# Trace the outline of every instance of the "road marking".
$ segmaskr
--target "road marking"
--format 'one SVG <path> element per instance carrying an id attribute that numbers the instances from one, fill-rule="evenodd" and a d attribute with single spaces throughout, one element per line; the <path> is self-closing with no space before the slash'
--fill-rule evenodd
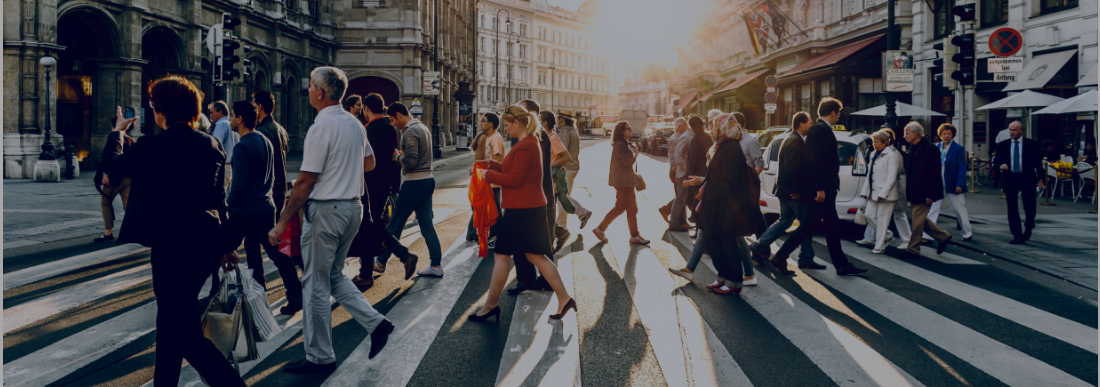
<path id="1" fill-rule="evenodd" d="M 515 310 L 509 324 L 509 331 L 499 367 L 495 386 L 573 386 L 579 383 L 579 337 L 576 312 L 572 311 L 560 321 L 551 321 L 547 318 L 560 307 L 553 292 L 543 291 L 528 291 L 517 296 Z M 572 256 L 571 246 L 567 244 L 564 256 L 558 257 L 557 267 L 568 294 L 574 295 Z"/>
<path id="2" fill-rule="evenodd" d="M 66 273 L 79 270 L 85 267 L 96 265 L 102 263 L 149 253 L 149 248 L 136 244 L 125 244 L 67 258 L 8 273 L 3 275 L 4 290 L 26 285 Z"/>
<path id="3" fill-rule="evenodd" d="M 956 265 L 987 265 L 986 263 L 963 257 L 951 253 L 946 252 L 936 255 L 926 255 L 925 257 L 945 264 Z"/>
<path id="4" fill-rule="evenodd" d="M 4 235 L 11 235 L 30 236 L 43 234 L 73 228 L 86 226 L 102 222 L 102 217 L 98 218 L 87 218 L 52 224 L 25 229 L 16 230 L 8 232 L 4 232 Z"/>
<path id="5" fill-rule="evenodd" d="M 125 289 L 142 283 L 151 280 L 151 267 L 147 264 L 115 273 L 89 282 L 73 286 L 4 310 L 4 334 L 31 324 L 38 321 L 103 297 L 109 296 Z"/>
<path id="6" fill-rule="evenodd" d="M 843 385 L 918 386 L 924 385 L 887 359 L 861 340 L 819 313 L 796 297 L 788 295 L 787 291 L 762 272 L 757 274 L 758 286 L 744 288 L 740 296 L 837 384 Z M 685 233 L 674 233 L 674 237 L 689 250 L 695 245 Z M 821 286 L 817 284 L 810 284 L 811 289 L 800 283 L 808 293 L 820 295 L 818 301 L 834 304 L 820 298 L 829 296 L 829 292 L 818 292 L 811 288 Z M 705 258 L 706 265 L 716 273 L 711 259 Z"/>
<path id="7" fill-rule="evenodd" d="M 1098 350 L 1097 345 L 1098 330 L 995 293 L 882 255 L 869 254 L 861 249 L 856 249 L 845 241 L 845 251 L 853 252 L 848 254 L 862 261 L 955 298 L 1008 320 L 1094 353 Z M 818 240 L 820 244 L 825 240 Z"/>
<path id="8" fill-rule="evenodd" d="M 795 270 L 801 275 L 808 275 L 826 284 L 902 327 L 947 351 L 1010 386 L 1036 386 L 1043 385 L 1092 386 L 1058 369 L 971 329 L 955 321 L 938 314 L 908 299 L 879 286 L 864 278 L 838 276 L 830 263 L 825 263 L 827 270 Z"/>

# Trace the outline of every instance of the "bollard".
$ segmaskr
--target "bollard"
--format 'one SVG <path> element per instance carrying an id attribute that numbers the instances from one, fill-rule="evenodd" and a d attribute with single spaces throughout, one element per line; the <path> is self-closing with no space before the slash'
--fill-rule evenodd
<path id="1" fill-rule="evenodd" d="M 1048 183 L 1044 188 L 1047 194 L 1043 196 L 1045 196 L 1045 202 L 1038 204 L 1044 206 L 1055 206 L 1058 204 L 1050 202 L 1050 198 L 1053 194 L 1053 190 Z M 1044 174 L 1042 178 L 1045 183 L 1047 178 L 1047 168 L 1055 168 L 1048 162 L 1045 156 L 1043 159 L 1044 170 Z M 1056 175 L 1057 180 L 1057 170 L 1055 167 Z"/>
<path id="2" fill-rule="evenodd" d="M 976 189 L 976 174 L 975 170 L 978 160 L 975 155 L 971 154 L 970 173 L 971 171 L 971 182 L 970 186 L 969 193 L 979 193 L 980 191 Z"/>
<path id="3" fill-rule="evenodd" d="M 1096 166 L 1093 167 L 1094 175 L 1094 199 L 1093 197 L 1094 205 L 1094 209 L 1087 212 L 1094 214 L 1098 213 L 1097 209 L 1100 209 L 1100 200 L 1097 200 L 1097 193 L 1100 193 L 1100 181 L 1097 180 L 1098 174 L 1098 170 Z"/>

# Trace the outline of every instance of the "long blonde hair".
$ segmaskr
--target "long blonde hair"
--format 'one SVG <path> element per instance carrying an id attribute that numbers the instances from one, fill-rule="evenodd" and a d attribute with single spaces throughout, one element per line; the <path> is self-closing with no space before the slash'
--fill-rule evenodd
<path id="1" fill-rule="evenodd" d="M 508 106 L 502 115 L 501 118 L 506 121 L 518 121 L 526 127 L 526 134 L 531 137 L 539 129 L 538 117 L 530 112 L 524 107 L 518 104 Z M 537 135 L 535 140 L 538 140 Z"/>

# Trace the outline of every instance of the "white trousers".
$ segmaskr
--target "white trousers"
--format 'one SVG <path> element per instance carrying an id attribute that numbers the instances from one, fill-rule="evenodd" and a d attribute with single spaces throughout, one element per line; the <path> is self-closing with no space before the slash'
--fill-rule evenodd
<path id="1" fill-rule="evenodd" d="M 906 210 L 900 209 L 895 205 L 892 209 L 892 213 L 894 222 L 897 227 L 899 235 L 897 236 L 901 238 L 901 246 L 906 246 L 911 236 L 911 227 Z M 868 226 L 866 227 L 863 239 L 869 241 L 876 241 L 875 227 L 874 229 L 869 222 Z"/>
<path id="2" fill-rule="evenodd" d="M 950 201 L 958 220 L 962 223 L 963 237 L 968 238 L 972 236 L 972 227 L 969 221 L 966 206 L 965 194 L 945 194 L 945 199 Z M 944 200 L 939 200 L 932 204 L 928 218 L 931 222 L 936 223 L 940 212 L 941 206 Z M 926 233 L 922 236 L 926 239 L 933 239 Z"/>
<path id="3" fill-rule="evenodd" d="M 331 296 L 358 322 L 370 333 L 385 317 L 375 310 L 362 293 L 342 272 L 349 249 L 362 221 L 363 208 L 359 199 L 335 201 L 314 201 L 309 203 L 306 213 L 307 220 L 303 225 L 301 241 L 304 267 L 302 277 L 304 302 L 303 315 L 303 339 L 307 361 L 317 364 L 328 364 L 336 361 L 332 345 L 331 319 L 332 309 L 329 297 Z"/>
<path id="4" fill-rule="evenodd" d="M 580 202 L 572 198 L 571 194 L 575 178 L 579 171 L 566 171 L 566 177 L 568 186 L 569 198 L 575 209 L 574 215 L 580 216 L 591 211 L 581 205 Z M 557 208 L 556 225 L 567 229 L 567 215 L 564 209 L 560 204 Z M 556 193 L 556 184 L 554 189 Z"/>
<path id="5" fill-rule="evenodd" d="M 875 249 L 880 251 L 884 249 L 885 242 L 890 220 L 893 215 L 894 201 L 872 201 L 868 200 L 864 214 L 867 218 L 868 222 L 868 229 L 874 228 L 875 232 Z"/>

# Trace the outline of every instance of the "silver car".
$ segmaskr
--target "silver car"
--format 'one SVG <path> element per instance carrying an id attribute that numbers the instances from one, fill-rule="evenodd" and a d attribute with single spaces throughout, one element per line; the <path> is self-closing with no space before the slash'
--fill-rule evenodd
<path id="1" fill-rule="evenodd" d="M 837 153 L 840 160 L 840 188 L 836 201 L 836 210 L 840 219 L 853 220 L 858 209 L 865 207 L 866 201 L 858 195 L 865 180 L 868 168 L 864 157 L 871 148 L 871 138 L 866 133 L 856 132 L 834 131 L 838 145 Z M 778 214 L 780 210 L 779 201 L 774 192 L 779 169 L 779 152 L 782 142 L 791 134 L 787 132 L 774 136 L 765 152 L 765 168 L 761 176 L 761 191 L 760 202 L 762 212 Z"/>

